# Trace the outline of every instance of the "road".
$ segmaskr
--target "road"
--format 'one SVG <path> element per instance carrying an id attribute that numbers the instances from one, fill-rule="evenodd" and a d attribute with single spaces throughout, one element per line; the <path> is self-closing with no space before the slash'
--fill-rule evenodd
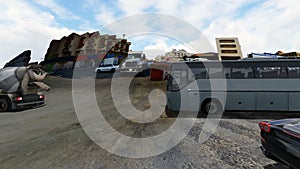
<path id="1" fill-rule="evenodd" d="M 199 135 L 206 118 L 198 118 L 195 123 L 193 128 L 188 134 L 177 146 L 162 154 L 153 157 L 133 159 L 118 156 L 110 153 L 101 148 L 90 139 L 82 128 L 78 120 L 74 109 L 71 89 L 72 79 L 55 77 L 49 77 L 45 80 L 52 88 L 50 92 L 46 93 L 47 103 L 44 107 L 16 112 L 0 113 L 0 168 L 39 168 L 96 168 L 105 169 L 126 168 L 130 169 L 135 168 L 180 168 L 184 169 L 201 168 L 285 168 L 285 166 L 268 159 L 263 156 L 259 148 L 260 143 L 258 123 L 262 120 L 269 119 L 274 119 L 286 117 L 295 117 L 300 115 L 294 114 L 290 114 L 264 113 L 264 117 L 259 113 L 247 113 L 229 112 L 225 114 L 221 120 L 217 129 L 211 137 L 204 143 L 199 143 Z M 103 113 L 107 115 L 113 114 L 108 121 L 115 129 L 122 133 L 129 135 L 141 136 L 146 135 L 154 135 L 166 129 L 174 122 L 175 118 L 160 118 L 153 124 L 151 129 L 147 129 L 149 126 L 133 124 L 127 121 L 115 112 L 116 110 L 111 107 L 110 84 L 110 78 L 96 79 L 96 95 L 98 100 L 102 100 L 99 106 L 103 106 Z M 136 86 L 142 86 L 151 83 L 144 79 L 135 83 L 133 92 L 136 91 Z M 137 100 L 135 104 L 137 109 L 141 109 L 149 107 L 148 101 L 142 100 L 144 107 L 139 107 L 141 101 Z M 162 83 L 152 84 L 151 88 L 164 87 Z M 87 80 L 83 78 L 80 80 Z"/>

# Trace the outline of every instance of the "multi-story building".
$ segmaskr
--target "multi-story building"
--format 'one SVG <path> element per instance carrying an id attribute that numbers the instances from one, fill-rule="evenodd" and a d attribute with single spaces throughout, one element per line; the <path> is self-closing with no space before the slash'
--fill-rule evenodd
<path id="1" fill-rule="evenodd" d="M 41 63 L 46 70 L 61 69 L 71 69 L 74 67 L 75 61 L 78 61 L 77 67 L 90 65 L 91 66 L 98 66 L 97 61 L 105 59 L 107 57 L 114 57 L 122 61 L 128 55 L 130 43 L 126 39 L 116 38 L 116 35 L 101 35 L 98 31 L 91 33 L 87 33 L 80 35 L 73 33 L 68 36 L 65 36 L 59 40 L 52 40 L 46 53 L 44 61 Z"/>
<path id="2" fill-rule="evenodd" d="M 192 55 L 192 54 L 187 52 L 186 50 L 182 49 L 178 50 L 174 49 L 171 51 L 166 53 L 164 57 L 165 60 L 168 61 L 179 61 L 184 60 L 185 57 L 188 57 Z"/>
<path id="3" fill-rule="evenodd" d="M 219 60 L 235 60 L 242 59 L 243 57 L 241 50 L 240 44 L 239 43 L 238 38 L 216 38 L 217 49 L 218 49 Z"/>
<path id="4" fill-rule="evenodd" d="M 277 53 L 276 51 L 276 55 L 282 56 L 290 58 L 295 58 L 300 57 L 300 53 L 298 52 L 290 52 L 286 53 L 281 51 L 278 51 Z"/>
<path id="5" fill-rule="evenodd" d="M 197 59 L 195 60 L 199 59 L 202 60 L 200 59 L 205 60 L 218 60 L 219 58 L 218 53 L 210 52 L 206 53 L 197 53 L 192 55 L 189 59 Z"/>

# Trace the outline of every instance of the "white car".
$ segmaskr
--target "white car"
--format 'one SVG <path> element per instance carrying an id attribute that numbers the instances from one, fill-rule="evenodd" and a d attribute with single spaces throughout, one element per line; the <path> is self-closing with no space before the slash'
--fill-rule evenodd
<path id="1" fill-rule="evenodd" d="M 106 65 L 102 65 L 99 67 L 95 69 L 96 74 L 97 73 L 104 72 L 114 72 L 118 70 L 119 70 L 119 65 L 107 64 Z"/>

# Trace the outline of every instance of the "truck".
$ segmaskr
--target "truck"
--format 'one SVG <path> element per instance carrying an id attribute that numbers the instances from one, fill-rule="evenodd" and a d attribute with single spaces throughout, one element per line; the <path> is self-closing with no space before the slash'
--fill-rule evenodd
<path id="1" fill-rule="evenodd" d="M 149 64 L 145 61 L 146 59 L 146 55 L 141 51 L 132 51 L 128 53 L 128 56 L 122 64 L 121 62 L 120 69 L 120 73 L 121 75 L 130 74 L 140 74 L 145 75 L 145 73 L 149 68 Z"/>
<path id="2" fill-rule="evenodd" d="M 45 96 L 42 91 L 49 91 L 50 87 L 42 81 L 46 78 L 46 73 L 37 65 L 32 65 L 25 67 L 7 67 L 0 70 L 0 112 L 5 112 L 20 109 L 27 107 L 30 107 L 44 105 L 45 101 Z"/>

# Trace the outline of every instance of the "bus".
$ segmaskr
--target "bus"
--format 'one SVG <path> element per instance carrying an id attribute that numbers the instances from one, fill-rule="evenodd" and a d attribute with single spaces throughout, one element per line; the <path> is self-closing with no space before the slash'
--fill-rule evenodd
<path id="1" fill-rule="evenodd" d="M 167 90 L 166 95 L 167 99 L 166 110 L 167 115 L 174 115 L 174 112 L 187 111 L 197 111 L 205 116 L 211 113 L 215 113 L 227 111 L 300 111 L 300 59 L 254 59 L 252 60 L 218 61 L 186 62 L 176 62 L 171 64 L 170 68 L 169 77 L 167 83 Z"/>

